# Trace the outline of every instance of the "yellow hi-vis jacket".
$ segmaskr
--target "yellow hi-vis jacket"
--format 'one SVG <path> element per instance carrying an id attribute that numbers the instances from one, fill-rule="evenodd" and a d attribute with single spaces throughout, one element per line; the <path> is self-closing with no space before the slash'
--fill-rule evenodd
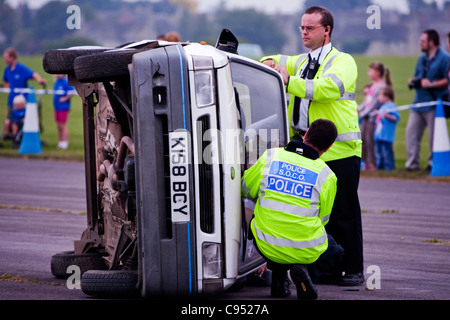
<path id="1" fill-rule="evenodd" d="M 265 257 L 275 262 L 283 264 L 311 264 L 327 249 L 328 243 L 325 227 L 329 219 L 337 189 L 337 178 L 328 166 L 316 154 L 316 158 L 312 159 L 281 148 L 274 148 L 266 151 L 253 166 L 246 170 L 242 179 L 241 193 L 245 197 L 256 200 L 254 212 L 254 217 L 251 222 L 251 229 L 258 248 Z"/>
<path id="2" fill-rule="evenodd" d="M 338 133 L 337 139 L 331 148 L 321 157 L 325 162 L 355 156 L 361 157 L 362 149 L 362 143 L 358 117 L 355 90 L 357 75 L 357 67 L 353 58 L 348 54 L 340 52 L 333 47 L 321 64 L 314 78 L 310 80 L 300 78 L 299 75 L 304 65 L 308 60 L 308 54 L 302 54 L 294 56 L 276 55 L 263 57 L 260 61 L 271 59 L 285 67 L 290 75 L 286 90 L 291 96 L 288 107 L 288 117 L 290 126 L 293 112 L 294 96 L 311 101 L 308 114 L 308 125 L 319 118 L 328 119 L 336 125 Z M 293 137 L 293 132 L 291 127 L 289 136 Z"/>

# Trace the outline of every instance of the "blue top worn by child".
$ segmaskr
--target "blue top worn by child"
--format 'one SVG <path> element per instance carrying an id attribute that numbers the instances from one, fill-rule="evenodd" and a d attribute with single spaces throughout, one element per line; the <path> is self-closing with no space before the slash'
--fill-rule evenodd
<path id="1" fill-rule="evenodd" d="M 381 141 L 393 143 L 395 141 L 396 129 L 397 122 L 400 120 L 400 116 L 396 106 L 394 102 L 387 102 L 382 105 L 379 110 L 377 116 L 376 127 L 375 131 L 374 136 L 375 141 Z M 383 116 L 386 112 L 395 117 L 397 121 L 393 121 Z"/>
<path id="2" fill-rule="evenodd" d="M 62 77 L 58 79 L 57 79 L 54 84 L 54 89 L 56 92 L 54 95 L 54 100 L 53 98 L 54 106 L 54 110 L 57 111 L 70 110 L 70 99 L 66 101 L 62 102 L 60 100 L 61 97 L 66 97 L 69 93 L 69 91 L 73 91 L 74 87 L 69 85 L 68 81 L 66 77 Z"/>
<path id="3" fill-rule="evenodd" d="M 22 124 L 25 116 L 25 113 L 26 109 L 13 109 L 12 112 L 12 116 L 11 118 L 12 122 L 19 124 L 19 125 Z"/>
<path id="4" fill-rule="evenodd" d="M 393 146 L 393 142 L 395 141 L 396 125 L 400 118 L 399 114 L 394 103 L 391 101 L 384 101 L 384 103 L 377 112 L 377 120 L 374 136 L 375 144 L 376 168 L 380 170 L 391 170 L 395 169 L 395 160 Z M 383 97 L 381 98 L 386 100 L 389 98 Z M 384 89 L 385 92 L 388 89 Z"/>

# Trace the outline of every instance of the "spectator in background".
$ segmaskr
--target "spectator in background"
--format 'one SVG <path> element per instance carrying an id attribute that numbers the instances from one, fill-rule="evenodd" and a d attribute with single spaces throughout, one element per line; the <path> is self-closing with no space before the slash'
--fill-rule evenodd
<path id="1" fill-rule="evenodd" d="M 376 128 L 374 134 L 376 161 L 376 168 L 380 170 L 391 170 L 395 169 L 395 160 L 393 148 L 393 144 L 395 140 L 396 128 L 396 124 L 401 118 L 394 102 L 394 92 L 391 86 L 387 86 L 380 89 L 378 95 L 378 99 L 382 104 L 378 110 L 376 110 Z"/>
<path id="2" fill-rule="evenodd" d="M 420 46 L 423 53 L 419 58 L 415 69 L 414 78 L 408 80 L 408 86 L 416 91 L 414 99 L 414 103 L 432 102 L 440 98 L 444 100 L 448 98 L 449 88 L 448 74 L 450 62 L 449 55 L 444 51 L 440 49 L 440 41 L 439 34 L 433 28 L 425 31 L 421 34 L 420 41 Z M 428 135 L 430 151 L 427 170 L 431 170 L 432 162 L 432 152 L 434 129 L 435 109 L 434 105 L 423 107 L 411 107 L 406 128 L 406 136 L 407 158 L 405 168 L 408 171 L 420 170 L 420 153 L 422 136 L 426 127 L 428 126 Z"/>
<path id="3" fill-rule="evenodd" d="M 179 42 L 181 41 L 181 37 L 180 36 L 177 32 L 173 31 L 169 31 L 171 32 L 166 33 L 165 38 L 166 41 L 171 42 Z"/>
<path id="4" fill-rule="evenodd" d="M 365 97 L 364 103 L 358 107 L 358 113 L 361 120 L 361 134 L 363 143 L 362 146 L 362 160 L 364 164 L 363 170 L 374 170 L 376 161 L 374 151 L 374 141 L 375 119 L 376 110 L 380 107 L 381 103 L 378 99 L 378 93 L 380 89 L 388 86 L 392 86 L 392 83 L 389 69 L 380 62 L 372 62 L 369 66 L 367 74 L 371 82 L 368 88 Z"/>
<path id="5" fill-rule="evenodd" d="M 13 102 L 15 96 L 19 94 L 14 91 L 15 89 L 26 88 L 28 87 L 28 80 L 33 79 L 42 85 L 46 85 L 46 80 L 37 73 L 26 66 L 18 62 L 18 54 L 15 48 L 9 48 L 4 51 L 4 60 L 7 66 L 4 71 L 3 80 L 3 87 L 8 88 L 11 90 L 8 97 L 8 106 L 7 117 L 4 122 L 4 139 L 12 139 L 11 130 L 11 122 Z M 26 99 L 27 94 L 24 94 Z"/>
<path id="6" fill-rule="evenodd" d="M 448 90 L 447 101 L 450 101 L 450 67 L 449 65 L 449 70 L 447 76 L 448 86 Z M 444 105 L 443 107 L 446 118 L 450 118 L 450 106 L 448 105 Z M 448 32 L 447 35 L 447 51 L 449 54 L 449 59 L 450 57 L 450 32 Z"/>
<path id="7" fill-rule="evenodd" d="M 22 129 L 24 121 L 27 100 L 24 96 L 20 94 L 15 96 L 13 100 L 13 108 L 11 114 L 11 132 L 13 140 L 12 147 L 19 147 L 20 143 L 19 144 L 20 140 L 17 136 L 20 130 Z"/>
<path id="8" fill-rule="evenodd" d="M 68 142 L 69 134 L 67 124 L 68 116 L 70 109 L 70 100 L 73 95 L 69 92 L 75 89 L 71 86 L 70 86 L 67 79 L 65 75 L 61 74 L 54 75 L 55 80 L 54 87 L 55 92 L 53 101 L 54 105 L 54 118 L 57 125 L 59 143 L 58 141 L 57 147 L 60 149 L 68 149 Z"/>

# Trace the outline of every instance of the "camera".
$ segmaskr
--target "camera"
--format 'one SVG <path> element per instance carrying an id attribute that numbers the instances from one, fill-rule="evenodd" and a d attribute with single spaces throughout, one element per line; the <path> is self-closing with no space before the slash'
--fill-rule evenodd
<path id="1" fill-rule="evenodd" d="M 413 78 L 410 83 L 408 83 L 409 90 L 410 89 L 417 88 L 421 88 L 421 79 L 419 78 Z"/>

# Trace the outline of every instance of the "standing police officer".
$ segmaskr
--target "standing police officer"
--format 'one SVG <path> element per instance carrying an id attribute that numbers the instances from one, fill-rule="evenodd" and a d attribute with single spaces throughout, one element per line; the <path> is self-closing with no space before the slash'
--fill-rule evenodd
<path id="1" fill-rule="evenodd" d="M 268 263 L 268 268 L 272 270 L 272 279 L 271 296 L 276 297 L 285 297 L 290 294 L 287 278 L 287 271 L 290 270 L 291 278 L 296 286 L 299 299 L 317 299 L 317 292 L 305 265 L 314 265 L 311 269 L 313 277 L 323 272 L 329 272 L 336 259 L 338 261 L 343 249 L 335 243 L 332 237 L 328 237 L 324 226 L 328 223 L 336 192 L 336 176 L 320 157 L 333 143 L 337 135 L 336 127 L 330 120 L 319 119 L 311 124 L 304 137 L 304 143 L 293 139 L 286 148 L 276 148 L 267 150 L 252 167 L 245 171 L 242 181 L 242 195 L 256 201 L 254 216 L 251 222 L 251 229 L 254 236 L 256 246 Z"/>
<path id="2" fill-rule="evenodd" d="M 334 24 L 333 15 L 326 9 L 318 6 L 314 6 L 306 9 L 301 21 L 300 28 L 304 45 L 310 49 L 310 53 L 293 56 L 274 55 L 261 58 L 262 63 L 274 68 L 282 75 L 287 91 L 291 96 L 288 109 L 288 114 L 291 127 L 291 139 L 294 129 L 304 132 L 313 121 L 320 118 L 329 119 L 336 125 L 338 134 L 335 142 L 328 152 L 321 157 L 337 176 L 338 180 L 336 197 L 332 213 L 332 218 L 327 226 L 327 230 L 344 249 L 345 253 L 344 277 L 337 280 L 340 285 L 350 286 L 362 284 L 364 280 L 363 269 L 363 244 L 361 214 L 358 192 L 362 147 L 361 134 L 358 121 L 357 105 L 355 99 L 355 87 L 357 76 L 357 67 L 353 58 L 348 54 L 340 52 L 332 46 L 330 39 Z"/>

